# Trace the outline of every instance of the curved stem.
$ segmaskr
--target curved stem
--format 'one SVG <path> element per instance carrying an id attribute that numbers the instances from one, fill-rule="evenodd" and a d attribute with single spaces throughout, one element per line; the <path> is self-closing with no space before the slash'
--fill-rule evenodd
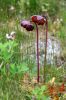
<path id="1" fill-rule="evenodd" d="M 37 45 L 37 80 L 39 83 L 39 76 L 40 78 L 39 73 L 39 47 L 38 42 L 39 38 L 38 31 L 38 26 L 39 25 L 35 24 L 36 26 L 37 35 L 36 33 Z"/>
<path id="2" fill-rule="evenodd" d="M 47 45 L 48 33 L 48 23 L 46 18 L 46 25 L 45 23 L 46 27 L 46 41 L 45 48 L 45 52 L 44 65 L 44 84 L 45 82 L 45 69 L 47 61 Z"/>

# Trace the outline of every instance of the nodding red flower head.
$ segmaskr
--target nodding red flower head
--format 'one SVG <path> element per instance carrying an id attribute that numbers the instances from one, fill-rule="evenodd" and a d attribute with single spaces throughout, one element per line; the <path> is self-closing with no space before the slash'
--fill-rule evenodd
<path id="1" fill-rule="evenodd" d="M 39 15 L 35 15 L 31 17 L 32 21 L 33 22 L 39 25 L 44 25 L 45 21 L 46 23 L 46 18 L 43 17 Z"/>
<path id="2" fill-rule="evenodd" d="M 35 28 L 34 27 L 31 23 L 30 25 L 27 25 L 26 28 L 27 31 L 31 31 Z"/>
<path id="3" fill-rule="evenodd" d="M 35 28 L 34 27 L 30 22 L 30 21 L 25 20 L 21 22 L 21 26 L 25 28 L 26 28 L 27 31 L 31 31 Z"/>

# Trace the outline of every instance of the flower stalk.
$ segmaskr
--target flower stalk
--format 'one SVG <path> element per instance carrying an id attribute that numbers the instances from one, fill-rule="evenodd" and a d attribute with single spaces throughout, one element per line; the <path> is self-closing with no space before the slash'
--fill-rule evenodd
<path id="1" fill-rule="evenodd" d="M 39 39 L 38 30 L 38 26 L 39 25 L 35 24 L 36 26 L 36 30 L 37 34 L 36 35 L 37 47 L 37 82 L 39 82 L 40 75 L 39 77 L 40 73 L 40 72 L 39 69 L 40 69 L 39 66 L 40 68 L 39 63 L 39 45 L 38 41 Z"/>

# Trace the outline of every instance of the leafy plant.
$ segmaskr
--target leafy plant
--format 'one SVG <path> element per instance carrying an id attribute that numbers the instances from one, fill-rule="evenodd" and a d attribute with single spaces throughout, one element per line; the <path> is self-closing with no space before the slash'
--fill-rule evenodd
<path id="1" fill-rule="evenodd" d="M 4 43 L 0 43 L 0 60 L 1 58 L 4 62 L 8 62 L 9 60 L 12 56 L 14 52 L 14 47 L 18 46 L 17 45 L 17 43 L 13 41 L 11 41 Z"/>
<path id="2" fill-rule="evenodd" d="M 17 74 L 23 76 L 21 75 L 25 75 L 23 74 L 27 72 L 28 70 L 29 72 L 29 68 L 28 68 L 26 63 L 22 63 L 18 65 L 12 64 L 10 66 L 10 73 L 14 75 Z"/>
<path id="3" fill-rule="evenodd" d="M 33 91 L 33 95 L 35 96 L 36 100 L 49 100 L 49 97 L 45 94 L 44 93 L 46 92 L 47 88 L 46 86 L 42 86 L 40 87 L 36 87 Z"/>
<path id="4" fill-rule="evenodd" d="M 15 53 L 15 50 L 14 50 L 17 45 L 18 44 L 14 41 L 8 41 L 10 42 L 0 43 L 0 60 L 1 64 L 0 69 L 2 76 L 3 74 L 6 75 L 8 73 L 10 66 L 13 54 Z"/>

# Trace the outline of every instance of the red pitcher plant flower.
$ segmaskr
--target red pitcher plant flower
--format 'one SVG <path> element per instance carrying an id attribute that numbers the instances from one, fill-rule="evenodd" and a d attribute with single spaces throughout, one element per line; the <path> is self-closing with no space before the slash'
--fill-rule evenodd
<path id="1" fill-rule="evenodd" d="M 38 42 L 39 37 L 38 32 L 38 25 L 44 25 L 45 23 L 46 27 L 46 42 L 45 49 L 45 53 L 44 66 L 45 64 L 46 66 L 46 61 L 47 49 L 47 36 L 48 28 L 47 23 L 48 25 L 47 21 L 46 17 L 45 17 L 38 15 L 33 15 L 31 18 L 33 23 L 34 22 L 36 26 L 37 35 L 36 33 L 37 43 L 37 63 L 38 73 L 38 77 L 37 81 L 39 82 L 39 76 L 40 78 L 39 73 L 39 55 Z M 44 67 L 44 82 L 45 80 L 45 66 Z"/>
<path id="2" fill-rule="evenodd" d="M 35 28 L 34 27 L 30 22 L 31 21 L 23 20 L 25 21 L 21 21 L 21 26 L 25 28 L 26 28 L 27 31 L 31 31 Z"/>

